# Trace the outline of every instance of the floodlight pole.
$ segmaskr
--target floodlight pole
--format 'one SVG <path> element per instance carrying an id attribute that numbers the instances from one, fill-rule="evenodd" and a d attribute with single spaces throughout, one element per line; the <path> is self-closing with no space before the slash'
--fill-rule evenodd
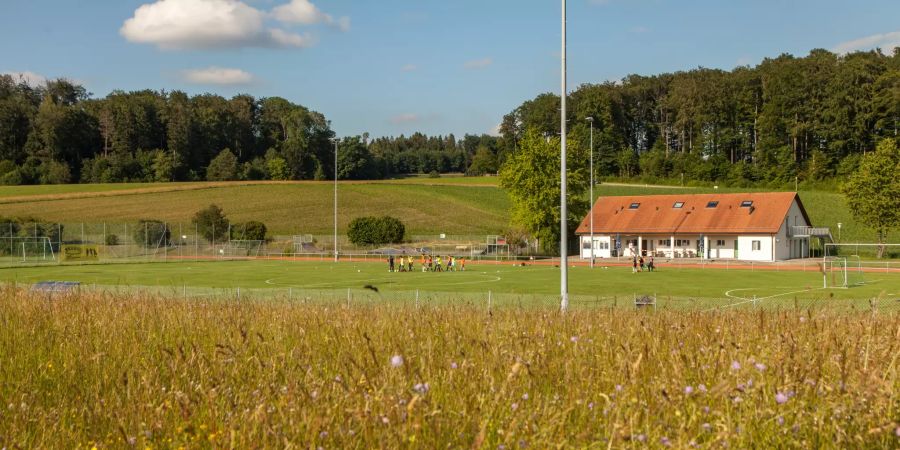
<path id="1" fill-rule="evenodd" d="M 594 218 L 593 214 L 594 198 L 593 190 L 594 188 L 594 175 L 593 158 L 594 154 L 593 147 L 593 131 L 594 117 L 587 117 L 586 119 L 590 124 L 590 188 L 589 192 L 590 210 L 589 214 L 590 220 L 590 267 L 594 268 L 595 263 L 594 242 Z"/>
<path id="2" fill-rule="evenodd" d="M 338 263 L 338 252 L 337 229 L 337 210 L 338 200 L 337 193 L 338 169 L 337 171 L 338 162 L 337 158 L 338 154 L 338 138 L 336 137 L 332 139 L 335 145 L 334 154 L 334 261 Z"/>
<path id="3" fill-rule="evenodd" d="M 567 58 L 566 5 L 566 0 L 562 0 L 562 12 L 561 65 L 561 159 L 560 176 L 561 182 L 560 201 L 561 205 L 560 216 L 560 262 L 561 312 L 567 312 L 569 300 L 568 298 L 567 243 L 567 160 L 567 128 L 566 124 L 567 76 Z"/>

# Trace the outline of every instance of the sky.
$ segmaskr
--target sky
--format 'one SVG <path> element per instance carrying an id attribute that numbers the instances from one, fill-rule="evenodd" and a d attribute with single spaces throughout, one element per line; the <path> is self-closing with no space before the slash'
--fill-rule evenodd
<path id="1" fill-rule="evenodd" d="M 432 135 L 494 133 L 504 114 L 540 93 L 560 91 L 560 0 L 2 0 L 0 8 L 0 73 L 12 73 L 34 80 L 63 77 L 82 84 L 98 98 L 116 90 L 181 90 L 191 94 L 214 93 L 229 97 L 242 92 L 259 97 L 279 96 L 325 114 L 339 135 L 395 136 L 419 131 Z M 570 90 L 584 83 L 612 82 L 632 73 L 647 75 L 702 67 L 730 69 L 787 53 L 801 56 L 818 47 L 840 52 L 900 46 L 900 0 L 568 0 L 568 81 Z"/>

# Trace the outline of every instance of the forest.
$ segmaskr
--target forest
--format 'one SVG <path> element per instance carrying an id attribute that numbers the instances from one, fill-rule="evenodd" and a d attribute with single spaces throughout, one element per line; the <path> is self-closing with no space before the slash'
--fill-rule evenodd
<path id="1" fill-rule="evenodd" d="M 803 58 L 786 54 L 766 59 L 754 67 L 742 66 L 729 71 L 703 68 L 651 76 L 631 75 L 615 82 L 582 85 L 569 94 L 569 136 L 588 149 L 592 122 L 597 176 L 661 181 L 714 182 L 737 186 L 765 185 L 836 180 L 855 172 L 862 155 L 874 149 L 880 139 L 897 136 L 900 125 L 900 48 L 888 56 L 876 50 L 841 55 L 818 49 Z M 84 87 L 61 78 L 36 87 L 4 74 L 0 79 L 0 185 L 256 179 L 291 180 L 330 179 L 335 168 L 333 133 L 330 121 L 320 113 L 279 97 L 257 98 L 245 94 L 227 98 L 212 94 L 190 96 L 180 91 L 117 91 L 96 99 Z M 375 179 L 417 174 L 465 173 L 471 175 L 495 174 L 529 129 L 549 137 L 559 130 L 559 96 L 543 94 L 528 100 L 503 117 L 499 135 L 427 136 L 421 133 L 396 137 L 351 136 L 338 139 L 337 173 L 341 179 Z"/>

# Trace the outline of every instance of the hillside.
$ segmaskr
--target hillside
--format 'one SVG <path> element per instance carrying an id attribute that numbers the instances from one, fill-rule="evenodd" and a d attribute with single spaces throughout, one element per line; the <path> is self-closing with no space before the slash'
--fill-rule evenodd
<path id="1" fill-rule="evenodd" d="M 329 234 L 332 229 L 332 184 L 328 182 L 222 182 L 218 183 L 159 183 L 0 187 L 0 216 L 29 216 L 66 223 L 89 222 L 122 223 L 148 218 L 187 223 L 197 210 L 213 202 L 222 206 L 232 221 L 261 220 L 276 234 Z M 371 182 L 341 182 L 339 186 L 339 226 L 341 230 L 357 216 L 388 214 L 399 217 L 407 224 L 410 234 L 488 234 L 500 232 L 507 227 L 510 203 L 504 192 L 496 186 L 496 178 L 445 178 L 417 178 Z M 815 225 L 830 227 L 837 238 L 837 222 L 843 223 L 841 237 L 843 242 L 872 242 L 875 234 L 854 220 L 840 194 L 821 191 L 801 191 L 801 197 Z M 715 192 L 713 188 L 691 188 L 604 184 L 595 189 L 595 195 L 669 194 Z M 723 192 L 740 192 L 748 189 L 719 189 Z"/>

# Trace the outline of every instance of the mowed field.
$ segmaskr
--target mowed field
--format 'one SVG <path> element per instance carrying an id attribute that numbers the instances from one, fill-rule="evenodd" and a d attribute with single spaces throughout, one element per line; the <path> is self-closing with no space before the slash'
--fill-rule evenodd
<path id="1" fill-rule="evenodd" d="M 327 234 L 331 232 L 333 208 L 333 185 L 328 182 L 219 182 L 215 183 L 161 183 L 0 187 L 0 210 L 3 216 L 35 217 L 48 221 L 71 223 L 131 223 L 143 218 L 188 223 L 196 211 L 212 203 L 222 206 L 233 222 L 256 220 L 266 223 L 272 234 Z M 496 177 L 452 177 L 432 178 L 413 177 L 404 179 L 364 182 L 340 182 L 339 187 L 339 229 L 342 233 L 352 219 L 360 216 L 388 214 L 403 219 L 410 234 L 429 234 L 444 233 L 457 235 L 496 234 L 508 228 L 510 203 L 504 191 L 498 187 Z M 837 223 L 842 223 L 841 242 L 874 242 L 874 232 L 855 220 L 849 211 L 841 194 L 821 191 L 801 191 L 801 198 L 815 226 L 829 226 L 837 239 Z M 604 184 L 595 188 L 595 196 L 721 192 L 746 192 L 748 189 L 659 187 L 636 185 Z"/>
<path id="2" fill-rule="evenodd" d="M 437 273 L 389 273 L 385 262 L 348 262 L 334 263 L 326 260 L 317 262 L 271 261 L 182 262 L 174 263 L 86 265 L 80 266 L 29 267 L 0 269 L 0 281 L 29 284 L 41 281 L 75 281 L 120 290 L 135 287 L 169 288 L 173 292 L 181 292 L 181 288 L 213 288 L 233 292 L 240 287 L 247 295 L 254 290 L 265 296 L 287 296 L 288 289 L 300 296 L 304 292 L 342 291 L 348 289 L 365 293 L 369 298 L 390 300 L 418 290 L 424 296 L 438 293 L 450 303 L 475 298 L 487 298 L 488 291 L 501 300 L 520 301 L 522 295 L 529 304 L 551 306 L 556 303 L 559 290 L 559 269 L 552 266 L 514 266 L 510 264 L 467 264 L 467 272 Z M 900 311 L 900 273 L 865 273 L 866 284 L 845 289 L 822 289 L 822 275 L 811 267 L 807 272 L 735 269 L 729 270 L 661 264 L 657 272 L 632 273 L 630 268 L 618 266 L 574 267 L 570 268 L 570 292 L 587 305 L 598 299 L 620 298 L 623 306 L 628 305 L 633 295 L 658 295 L 662 303 L 668 297 L 676 297 L 679 302 L 689 298 L 703 299 L 704 305 L 721 306 L 757 298 L 760 305 L 793 306 L 793 300 L 860 300 L 863 306 L 871 298 L 888 299 Z M 377 288 L 378 294 L 365 290 L 366 285 Z"/>

